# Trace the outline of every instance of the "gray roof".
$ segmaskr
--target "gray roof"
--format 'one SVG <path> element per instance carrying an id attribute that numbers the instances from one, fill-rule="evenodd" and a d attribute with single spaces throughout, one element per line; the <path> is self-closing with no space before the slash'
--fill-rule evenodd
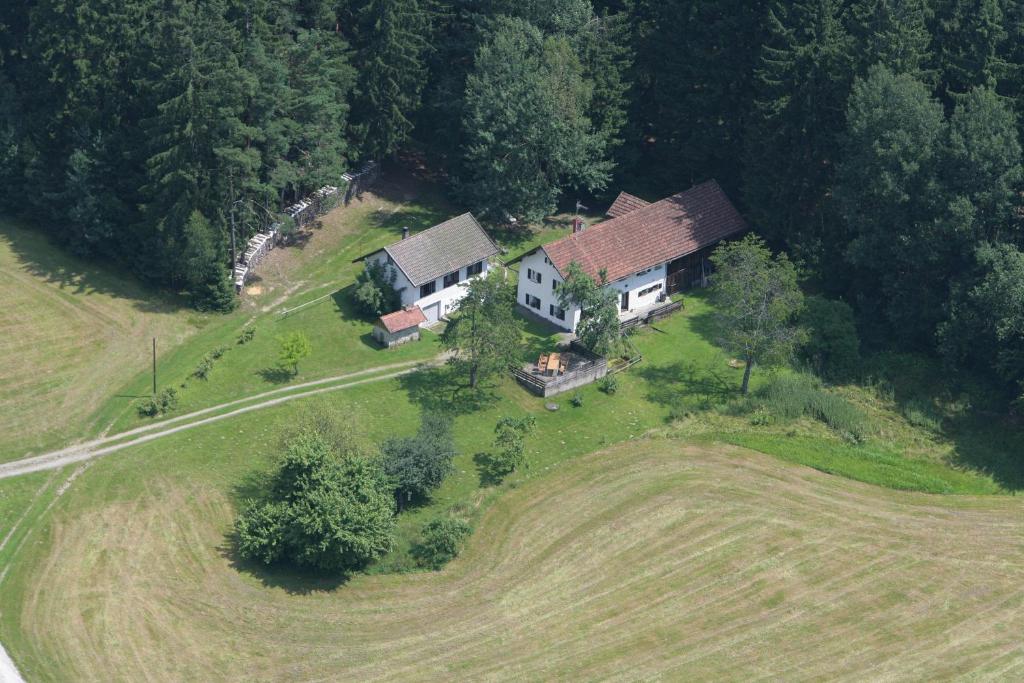
<path id="1" fill-rule="evenodd" d="M 416 287 L 432 281 L 444 275 L 486 259 L 498 253 L 499 249 L 471 214 L 467 212 L 386 247 L 385 250 Z"/>

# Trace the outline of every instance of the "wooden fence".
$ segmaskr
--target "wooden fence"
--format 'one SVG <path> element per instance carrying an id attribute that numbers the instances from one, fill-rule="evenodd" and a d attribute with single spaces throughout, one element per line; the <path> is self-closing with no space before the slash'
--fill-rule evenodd
<path id="1" fill-rule="evenodd" d="M 575 354 L 584 358 L 583 362 L 575 366 L 572 370 L 557 376 L 538 376 L 520 368 L 514 368 L 513 374 L 521 385 L 533 394 L 543 397 L 548 397 L 589 384 L 608 374 L 608 364 L 607 359 L 594 354 L 574 340 L 570 344 L 570 350 Z"/>
<path id="2" fill-rule="evenodd" d="M 643 325 L 647 325 L 662 319 L 683 308 L 683 301 L 669 301 L 662 305 L 650 309 L 643 314 L 621 322 L 620 325 L 620 333 Z"/>

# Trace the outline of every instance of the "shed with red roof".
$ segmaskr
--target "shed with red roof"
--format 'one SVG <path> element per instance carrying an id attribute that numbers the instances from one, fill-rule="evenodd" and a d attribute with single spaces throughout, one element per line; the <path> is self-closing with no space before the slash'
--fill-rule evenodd
<path id="1" fill-rule="evenodd" d="M 407 342 L 420 340 L 420 325 L 426 322 L 427 318 L 418 306 L 410 306 L 400 310 L 380 317 L 375 324 L 373 331 L 373 337 L 385 347 L 390 348 Z"/>

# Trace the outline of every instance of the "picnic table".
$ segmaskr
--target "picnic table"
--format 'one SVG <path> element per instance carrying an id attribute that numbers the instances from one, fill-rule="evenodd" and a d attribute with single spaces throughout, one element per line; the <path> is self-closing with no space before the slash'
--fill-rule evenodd
<path id="1" fill-rule="evenodd" d="M 537 366 L 540 374 L 545 375 L 551 372 L 556 374 L 560 371 L 564 372 L 564 366 L 561 362 L 560 353 L 552 353 L 548 354 L 541 354 Z"/>

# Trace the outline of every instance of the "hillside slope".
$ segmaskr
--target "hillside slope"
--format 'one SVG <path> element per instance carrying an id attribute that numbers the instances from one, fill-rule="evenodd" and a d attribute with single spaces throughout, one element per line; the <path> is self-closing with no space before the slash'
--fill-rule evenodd
<path id="1" fill-rule="evenodd" d="M 130 280 L 64 254 L 38 233 L 0 219 L 0 351 L 0 406 L 0 460 L 9 460 L 62 442 L 87 431 L 88 419 L 100 403 L 150 365 L 152 337 L 158 337 L 160 351 L 177 345 L 196 330 L 202 318 Z"/>
<path id="2" fill-rule="evenodd" d="M 18 643 L 6 643 L 27 676 L 40 680 L 225 680 L 566 678 L 813 679 L 945 678 L 966 675 L 1012 679 L 1024 676 L 1024 652 L 1018 636 L 1024 626 L 1024 544 L 1020 535 L 1022 503 L 1014 498 L 939 497 L 890 491 L 831 476 L 741 449 L 713 449 L 666 439 L 637 441 L 575 460 L 502 496 L 485 514 L 464 555 L 441 573 L 358 578 L 337 586 L 237 567 L 226 535 L 233 509 L 224 495 L 200 482 L 152 481 L 145 495 L 104 505 L 56 510 L 45 550 L 17 573 L 33 577 L 17 609 L 24 632 Z"/>

